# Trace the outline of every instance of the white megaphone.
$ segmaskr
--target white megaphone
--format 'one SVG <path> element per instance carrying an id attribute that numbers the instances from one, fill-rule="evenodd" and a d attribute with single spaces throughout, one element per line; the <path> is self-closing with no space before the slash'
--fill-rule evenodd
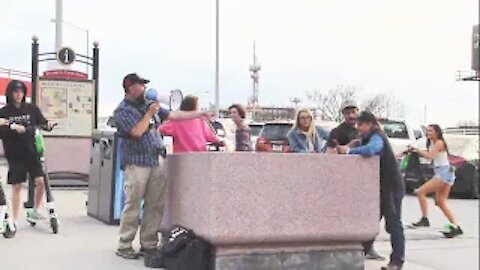
<path id="1" fill-rule="evenodd" d="M 180 107 L 183 100 L 183 95 L 181 91 L 177 89 L 176 90 L 172 90 L 169 92 L 160 92 L 155 89 L 151 88 L 144 92 L 144 96 L 145 100 L 154 102 L 158 102 L 165 105 L 169 107 L 169 110 L 174 111 L 178 110 Z"/>

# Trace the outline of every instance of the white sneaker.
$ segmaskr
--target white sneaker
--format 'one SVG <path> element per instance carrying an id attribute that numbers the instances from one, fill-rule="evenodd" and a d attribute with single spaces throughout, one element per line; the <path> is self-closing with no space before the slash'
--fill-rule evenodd
<path id="1" fill-rule="evenodd" d="M 36 221 L 43 220 L 47 219 L 47 216 L 43 215 L 41 212 L 36 209 L 32 209 L 27 212 L 27 220 L 31 222 L 33 221 L 34 222 Z"/>

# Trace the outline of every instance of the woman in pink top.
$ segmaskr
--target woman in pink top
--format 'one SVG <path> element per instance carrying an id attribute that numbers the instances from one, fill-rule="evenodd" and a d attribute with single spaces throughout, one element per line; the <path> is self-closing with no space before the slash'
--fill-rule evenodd
<path id="1" fill-rule="evenodd" d="M 159 129 L 160 133 L 166 136 L 171 136 L 173 139 L 173 153 L 198 152 L 202 152 L 207 151 L 207 142 L 221 145 L 221 142 L 209 126 L 206 119 L 198 118 L 197 119 L 185 120 L 171 120 L 160 126 Z M 194 111 L 198 110 L 198 97 L 192 96 L 186 96 L 182 102 L 180 110 L 185 111 Z"/>

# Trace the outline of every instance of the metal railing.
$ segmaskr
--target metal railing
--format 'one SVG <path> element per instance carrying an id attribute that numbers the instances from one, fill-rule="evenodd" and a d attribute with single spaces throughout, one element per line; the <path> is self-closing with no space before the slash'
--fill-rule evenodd
<path id="1" fill-rule="evenodd" d="M 468 135 L 479 135 L 480 133 L 480 127 L 476 126 L 478 127 L 463 127 L 447 128 L 443 131 L 447 134 L 451 134 Z"/>
<path id="2" fill-rule="evenodd" d="M 31 73 L 20 71 L 11 69 L 1 68 L 0 66 L 0 75 L 1 75 L 5 74 L 7 78 L 17 77 L 26 79 L 30 80 L 31 78 Z"/>

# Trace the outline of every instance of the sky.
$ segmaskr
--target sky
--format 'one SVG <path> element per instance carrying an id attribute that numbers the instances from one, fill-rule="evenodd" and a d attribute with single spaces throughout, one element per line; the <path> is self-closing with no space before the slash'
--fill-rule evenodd
<path id="1" fill-rule="evenodd" d="M 471 65 L 471 38 L 473 25 L 478 23 L 479 0 L 362 0 L 298 0 L 294 1 L 276 0 L 220 0 L 220 102 L 224 107 L 234 102 L 246 103 L 252 92 L 252 84 L 248 69 L 252 62 L 252 44 L 256 42 L 257 56 L 262 68 L 260 72 L 259 99 L 262 105 L 290 105 L 291 97 L 304 97 L 306 91 L 319 90 L 325 92 L 339 84 L 355 85 L 361 88 L 360 99 L 365 99 L 379 93 L 386 93 L 400 100 L 405 106 L 405 117 L 412 122 L 424 122 L 426 106 L 426 120 L 448 126 L 467 120 L 478 122 L 479 100 L 479 82 L 456 82 L 456 70 L 469 70 Z M 181 89 L 185 94 L 198 94 L 204 106 L 214 101 L 215 65 L 215 0 L 139 0 L 133 1 L 115 0 L 64 0 L 64 20 L 89 31 L 90 44 L 96 39 L 100 45 L 100 89 L 99 106 L 101 116 L 110 114 L 123 97 L 122 80 L 127 73 L 136 72 L 152 81 L 148 86 L 161 90 Z M 29 71 L 31 63 L 30 47 L 32 35 L 38 35 L 41 52 L 54 51 L 55 24 L 51 22 L 55 15 L 55 0 L 0 0 L 0 67 Z M 79 53 L 86 53 L 86 32 L 64 24 L 64 45 L 71 47 Z M 82 66 L 75 66 L 82 71 L 86 69 Z M 44 70 L 49 66 L 40 66 Z"/>

